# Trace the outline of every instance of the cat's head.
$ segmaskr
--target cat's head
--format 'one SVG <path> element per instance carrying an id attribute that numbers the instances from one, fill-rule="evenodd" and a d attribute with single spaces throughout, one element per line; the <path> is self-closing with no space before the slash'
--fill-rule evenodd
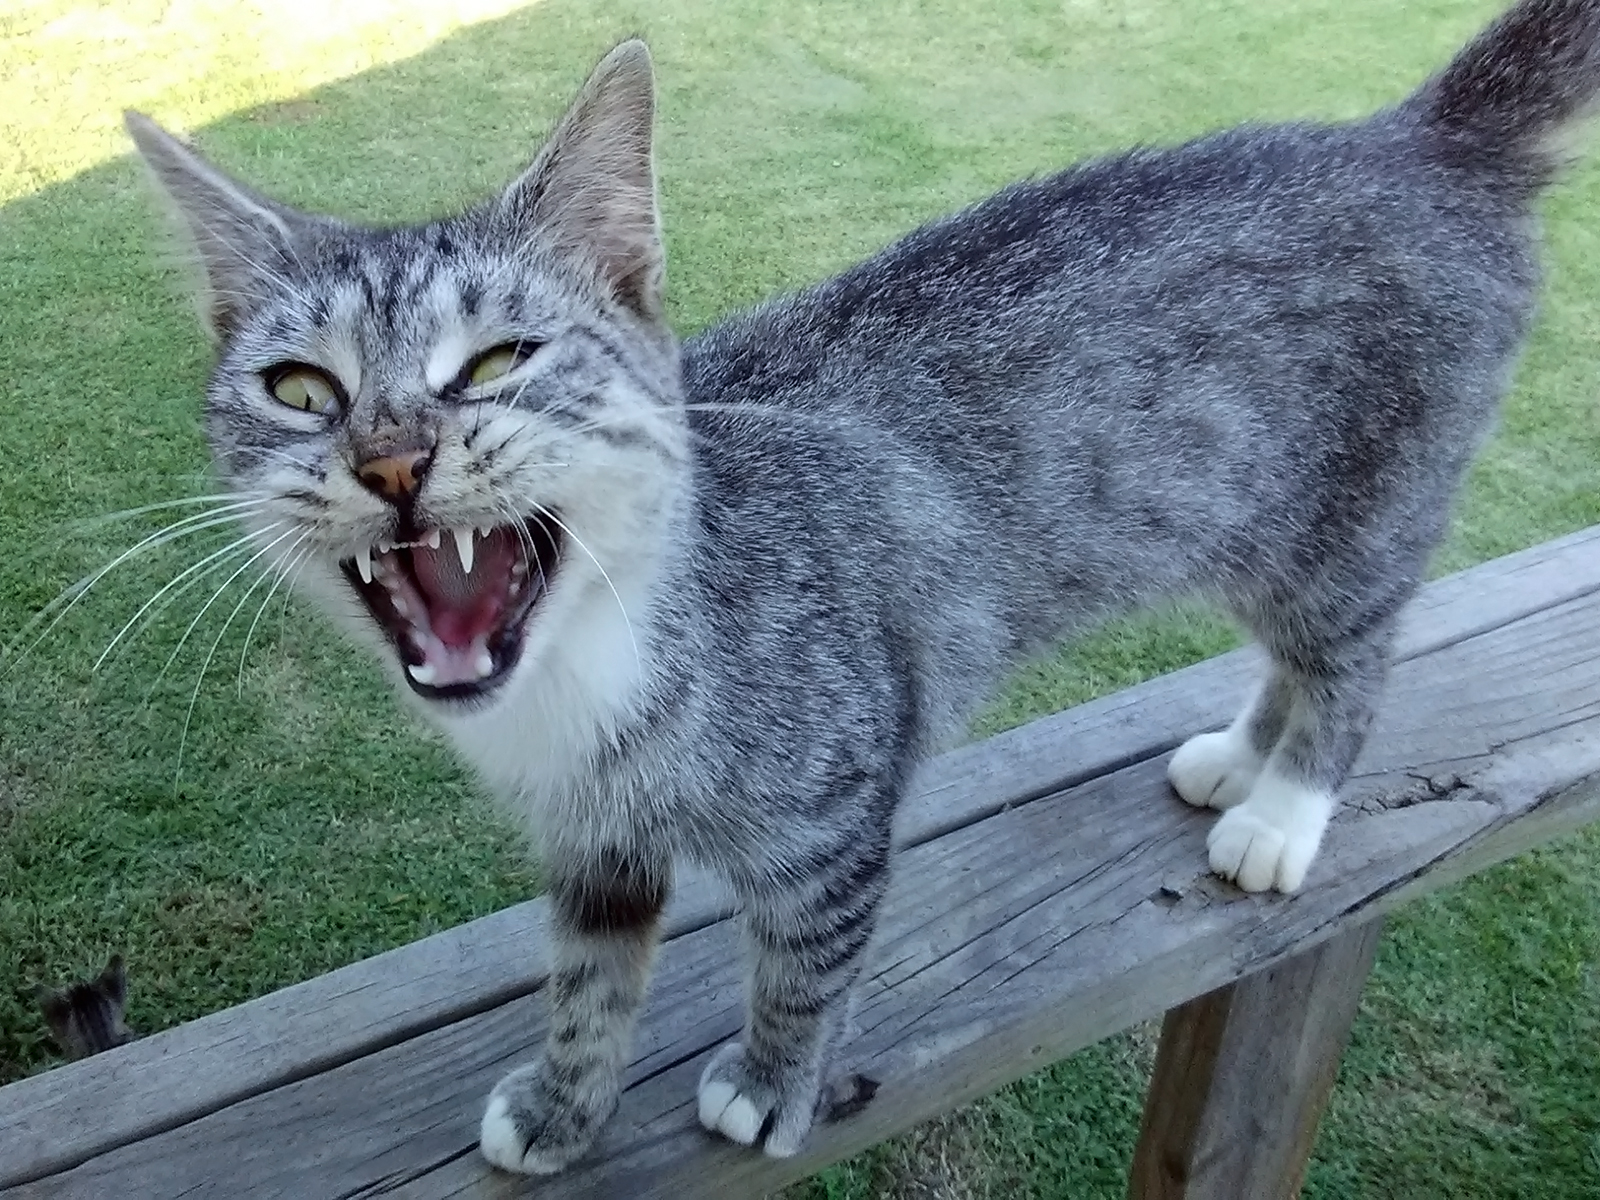
<path id="1" fill-rule="evenodd" d="M 460 215 L 413 227 L 370 229 L 290 209 L 232 180 L 146 117 L 129 113 L 127 126 L 197 252 L 203 313 L 219 349 L 207 399 L 207 427 L 218 475 L 237 500 L 256 552 L 368 637 L 416 693 L 446 708 L 499 700 L 579 623 L 611 622 L 608 637 L 632 639 L 625 613 L 645 592 L 667 515 L 683 484 L 686 439 L 676 345 L 663 316 L 664 265 L 652 157 L 653 80 L 648 50 L 631 40 L 606 55 L 531 166 L 502 193 Z"/>
<path id="2" fill-rule="evenodd" d="M 133 1040 L 135 1036 L 124 1024 L 126 981 L 124 964 L 120 955 L 113 955 L 101 973 L 92 980 L 74 983 L 63 989 L 55 990 L 41 986 L 35 989 L 35 997 L 52 1035 L 64 1054 L 71 1059 L 84 1058 Z"/>

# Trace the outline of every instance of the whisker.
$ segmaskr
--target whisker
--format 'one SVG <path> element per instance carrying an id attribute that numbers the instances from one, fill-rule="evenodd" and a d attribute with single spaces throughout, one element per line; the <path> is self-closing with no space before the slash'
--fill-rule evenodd
<path id="1" fill-rule="evenodd" d="M 285 562 L 277 571 L 275 580 L 269 589 L 247 631 L 239 661 L 236 696 L 243 698 L 243 675 L 252 638 L 274 594 L 290 575 L 291 569 L 297 573 L 299 568 L 312 553 L 312 547 L 300 545 L 312 531 L 307 528 L 285 553 Z"/>
<path id="2" fill-rule="evenodd" d="M 225 501 L 244 507 L 252 503 L 266 504 L 270 498 L 264 494 L 244 493 L 217 493 L 208 495 L 177 498 L 95 516 L 76 519 L 72 523 L 75 528 L 91 528 L 111 522 L 172 508 Z"/>
<path id="3" fill-rule="evenodd" d="M 539 584 L 542 590 L 548 586 L 548 576 L 535 547 L 532 536 L 525 517 L 512 506 L 509 500 L 497 496 L 497 508 L 508 517 L 508 522 L 515 530 L 526 551 L 528 560 L 533 564 L 539 574 Z M 557 561 L 555 565 L 559 566 L 561 549 L 558 541 L 556 549 Z"/>
<path id="4" fill-rule="evenodd" d="M 246 553 L 245 548 L 235 549 L 231 555 L 224 555 L 216 562 L 200 571 L 153 606 L 127 640 L 127 644 L 131 644 L 133 638 L 154 626 L 174 604 L 180 600 L 195 586 L 217 571 L 226 568 L 231 558 Z M 137 614 L 130 621 L 140 621 Z"/>
<path id="5" fill-rule="evenodd" d="M 175 577 L 165 585 L 146 602 L 122 628 L 106 647 L 91 669 L 98 670 L 110 653 L 137 620 L 157 601 L 183 580 L 224 555 L 248 543 L 257 534 L 247 533 L 197 562 Z M 272 523 L 259 532 L 264 534 L 281 525 L 281 521 Z"/>
<path id="6" fill-rule="evenodd" d="M 283 642 L 288 606 L 292 597 L 294 587 L 300 573 L 315 556 L 308 548 L 308 552 L 302 555 L 293 575 L 283 593 L 283 599 L 280 606 L 279 620 L 280 624 L 279 633 L 280 647 Z"/>
<path id="7" fill-rule="evenodd" d="M 502 500 L 497 505 L 497 509 L 508 518 L 507 523 L 512 526 L 524 548 L 528 559 L 538 567 L 543 578 L 543 569 L 534 544 L 531 533 L 527 526 L 525 518 L 507 502 Z"/>
<path id="8" fill-rule="evenodd" d="M 236 568 L 212 594 L 191 620 L 173 651 L 151 685 L 152 691 L 165 675 L 182 650 L 193 631 L 209 609 L 236 579 L 286 538 L 296 531 L 291 527 L 263 546 Z M 245 592 L 246 599 L 255 585 Z M 263 572 L 262 579 L 267 575 Z"/>
<path id="9" fill-rule="evenodd" d="M 617 603 L 630 639 L 638 673 L 642 680 L 644 674 L 642 662 L 632 624 L 619 593 L 609 575 L 598 559 L 568 526 L 542 505 L 534 505 L 541 518 L 549 521 L 561 530 L 589 557 L 601 574 Z"/>
<path id="10" fill-rule="evenodd" d="M 174 787 L 176 789 L 181 779 L 181 770 L 187 742 L 187 734 L 192 722 L 192 717 L 204 679 L 214 656 L 234 618 L 240 610 L 254 587 L 259 585 L 259 579 L 245 594 L 235 606 L 209 649 L 201 667 L 187 707 L 175 766 Z M 268 572 L 263 571 L 261 578 L 265 578 Z"/>
<path id="11" fill-rule="evenodd" d="M 188 535 L 235 522 L 238 514 L 228 510 L 230 506 L 223 507 L 181 519 L 151 534 L 104 566 L 88 574 L 66 588 L 34 615 L 0 655 L 14 664 L 32 652 L 65 618 L 98 582 L 118 566 L 145 551 L 154 549 Z M 25 649 L 19 652 L 15 649 L 40 623 L 48 619 L 49 623 Z"/>

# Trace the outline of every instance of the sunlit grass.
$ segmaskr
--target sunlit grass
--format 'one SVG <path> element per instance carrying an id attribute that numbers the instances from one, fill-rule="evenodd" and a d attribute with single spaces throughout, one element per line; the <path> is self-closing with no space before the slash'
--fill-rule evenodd
<path id="1" fill-rule="evenodd" d="M 119 116 L 126 107 L 146 110 L 179 128 L 195 128 L 240 109 L 300 95 L 319 85 L 415 55 L 462 26 L 506 13 L 538 0 L 121 0 L 92 4 L 53 0 L 11 0 L 0 9 L 0 170 L 0 202 L 14 199 L 126 152 Z"/>

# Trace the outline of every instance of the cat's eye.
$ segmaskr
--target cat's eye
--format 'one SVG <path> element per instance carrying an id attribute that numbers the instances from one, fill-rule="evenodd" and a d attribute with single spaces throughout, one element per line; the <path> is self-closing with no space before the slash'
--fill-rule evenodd
<path id="1" fill-rule="evenodd" d="M 333 408 L 338 401 L 339 393 L 337 386 L 327 374 L 316 368 L 296 363 L 286 363 L 270 369 L 263 373 L 264 380 L 273 397 L 289 407 L 315 413 L 324 413 Z"/>
<path id="2" fill-rule="evenodd" d="M 482 386 L 510 373 L 527 361 L 539 347 L 539 343 L 520 340 L 499 345 L 485 351 L 469 361 L 463 370 L 462 377 L 466 386 Z"/>

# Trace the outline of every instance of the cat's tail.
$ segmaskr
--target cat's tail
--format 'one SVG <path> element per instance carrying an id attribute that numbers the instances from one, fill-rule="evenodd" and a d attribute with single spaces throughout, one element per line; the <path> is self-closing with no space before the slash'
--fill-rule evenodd
<path id="1" fill-rule="evenodd" d="M 1591 106 L 1600 92 L 1600 0 L 1523 0 L 1487 28 L 1439 74 L 1427 82 L 1405 105 L 1437 139 L 1445 160 L 1461 166 L 1499 166 L 1530 174 L 1527 182 L 1537 186 L 1558 163 L 1550 140 L 1563 126 Z"/>

